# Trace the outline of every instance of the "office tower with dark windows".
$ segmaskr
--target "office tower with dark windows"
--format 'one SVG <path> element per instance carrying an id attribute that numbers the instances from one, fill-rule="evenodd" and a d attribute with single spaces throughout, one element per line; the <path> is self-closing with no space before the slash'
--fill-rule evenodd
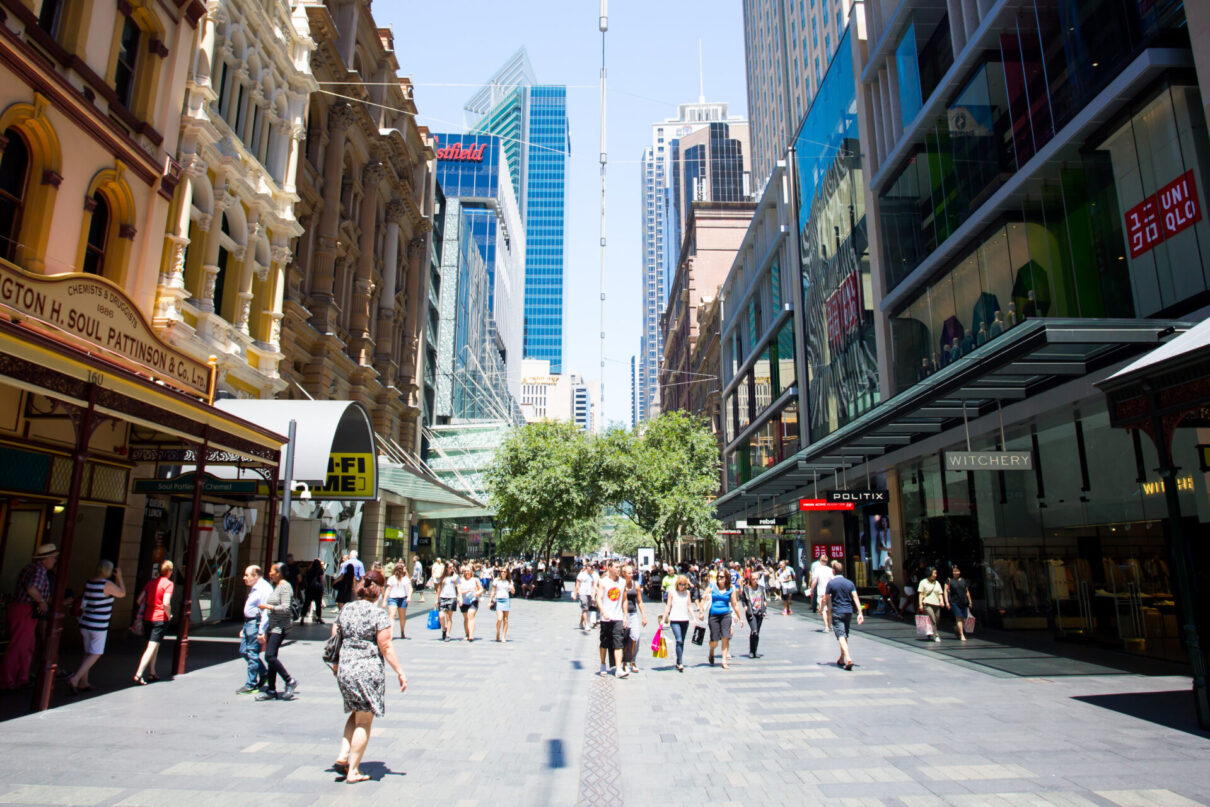
<path id="1" fill-rule="evenodd" d="M 728 116 L 728 104 L 700 101 L 678 106 L 678 116 L 652 125 L 652 145 L 643 149 L 641 161 L 642 213 L 642 298 L 643 320 L 635 379 L 634 408 L 641 423 L 659 413 L 659 375 L 663 342 L 660 332 L 660 317 L 667 303 L 667 293 L 676 265 L 689 205 L 695 201 L 742 201 L 750 198 L 751 188 L 747 122 Z"/>
<path id="2" fill-rule="evenodd" d="M 465 105 L 470 130 L 499 136 L 526 229 L 526 257 L 524 291 L 523 357 L 550 361 L 552 374 L 562 373 L 564 269 L 565 191 L 566 171 L 570 148 L 565 86 L 537 84 L 526 50 L 522 47 Z"/>
<path id="3" fill-rule="evenodd" d="M 767 181 L 777 161 L 784 158 L 797 128 L 817 93 L 848 24 L 853 0 L 743 0 L 748 109 L 752 133 L 752 171 L 758 188 Z"/>

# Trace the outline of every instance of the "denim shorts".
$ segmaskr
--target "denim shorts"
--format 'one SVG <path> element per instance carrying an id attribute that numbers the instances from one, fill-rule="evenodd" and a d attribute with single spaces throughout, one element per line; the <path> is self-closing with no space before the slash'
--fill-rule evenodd
<path id="1" fill-rule="evenodd" d="M 388 604 L 397 608 L 407 609 L 408 603 L 408 598 L 404 597 L 397 598 L 388 598 Z"/>

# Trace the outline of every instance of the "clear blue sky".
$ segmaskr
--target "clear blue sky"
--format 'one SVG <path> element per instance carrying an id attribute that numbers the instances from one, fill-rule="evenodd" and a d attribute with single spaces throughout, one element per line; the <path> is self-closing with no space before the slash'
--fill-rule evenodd
<path id="1" fill-rule="evenodd" d="M 379 26 L 392 26 L 401 72 L 414 78 L 420 122 L 439 132 L 461 128 L 463 102 L 522 45 L 527 47 L 539 83 L 567 84 L 572 147 L 567 194 L 567 212 L 564 370 L 599 379 L 599 73 L 601 49 L 597 0 L 464 0 L 448 4 L 378 0 L 372 7 Z M 641 269 L 639 160 L 643 146 L 650 143 L 650 124 L 675 115 L 677 104 L 698 100 L 698 39 L 702 40 L 706 100 L 729 102 L 732 114 L 747 117 L 741 3 L 737 0 L 616 0 L 610 2 L 606 57 L 608 70 L 606 321 L 605 421 L 630 424 L 630 356 L 639 352 Z"/>

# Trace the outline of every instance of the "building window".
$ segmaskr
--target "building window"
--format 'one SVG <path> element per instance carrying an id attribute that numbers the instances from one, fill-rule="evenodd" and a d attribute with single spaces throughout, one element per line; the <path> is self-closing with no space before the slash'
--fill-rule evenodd
<path id="1" fill-rule="evenodd" d="M 131 95 L 135 81 L 135 74 L 138 57 L 138 53 L 142 32 L 133 18 L 128 15 L 124 22 L 120 37 L 114 80 L 114 88 L 121 103 L 125 106 L 130 107 Z"/>
<path id="2" fill-rule="evenodd" d="M 0 240 L 0 257 L 10 261 L 15 259 L 19 243 L 21 223 L 29 170 L 30 156 L 23 137 L 11 128 L 4 132 L 5 144 L 0 162 Z"/>
<path id="3" fill-rule="evenodd" d="M 63 0 L 43 0 L 38 17 L 38 27 L 48 34 L 53 38 L 57 37 L 63 3 Z"/>
<path id="4" fill-rule="evenodd" d="M 96 275 L 103 275 L 105 266 L 105 256 L 109 233 L 110 217 L 110 209 L 102 193 L 98 191 L 90 197 L 93 206 L 86 244 L 84 260 L 82 268 L 84 272 Z"/>

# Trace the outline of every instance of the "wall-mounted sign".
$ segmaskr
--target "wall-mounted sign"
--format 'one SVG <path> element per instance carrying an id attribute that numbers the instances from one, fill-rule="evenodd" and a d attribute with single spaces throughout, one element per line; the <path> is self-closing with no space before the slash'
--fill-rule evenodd
<path id="1" fill-rule="evenodd" d="M 459 143 L 454 143 L 449 146 L 438 148 L 435 153 L 436 159 L 446 161 L 481 162 L 487 143 L 483 143 L 473 146 L 465 147 Z"/>
<path id="2" fill-rule="evenodd" d="M 818 559 L 826 552 L 830 560 L 835 559 L 842 559 L 844 555 L 844 545 L 836 544 L 827 545 L 823 544 L 814 544 L 812 548 L 814 559 Z"/>
<path id="3" fill-rule="evenodd" d="M 89 274 L 73 273 L 45 276 L 32 274 L 0 262 L 0 305 L 54 329 L 89 348 L 97 348 L 138 365 L 160 380 L 194 393 L 207 394 L 209 381 L 210 366 L 183 355 L 160 340 L 135 305 L 118 286 L 103 278 Z"/>
<path id="4" fill-rule="evenodd" d="M 787 517 L 763 517 L 765 518 L 745 519 L 736 520 L 736 527 L 739 529 L 769 529 L 778 526 L 785 526 L 787 523 Z"/>
<path id="5" fill-rule="evenodd" d="M 720 530 L 715 534 L 722 535 L 742 535 L 742 530 Z"/>
<path id="6" fill-rule="evenodd" d="M 1191 169 L 1124 213 L 1131 258 L 1137 258 L 1158 244 L 1184 230 L 1200 220 L 1201 214 L 1193 171 Z"/>
<path id="7" fill-rule="evenodd" d="M 799 511 L 837 511 L 852 510 L 856 508 L 854 502 L 833 502 L 826 499 L 799 499 Z"/>
<path id="8" fill-rule="evenodd" d="M 825 316 L 829 343 L 835 345 L 843 342 L 846 337 L 861 325 L 863 314 L 863 300 L 861 276 L 859 272 L 852 272 L 842 281 L 837 288 L 825 301 Z"/>
<path id="9" fill-rule="evenodd" d="M 947 451 L 945 454 L 946 470 L 957 471 L 1032 471 L 1032 453 L 1028 451 L 995 451 L 977 452 Z"/>
<path id="10" fill-rule="evenodd" d="M 828 502 L 850 502 L 860 505 L 875 503 L 885 503 L 889 501 L 887 490 L 855 490 L 830 491 L 827 495 Z"/>
<path id="11" fill-rule="evenodd" d="M 135 480 L 132 492 L 143 494 L 165 493 L 172 494 L 193 494 L 195 473 L 189 472 L 170 479 L 151 479 Z M 235 480 L 221 479 L 209 474 L 203 474 L 203 494 L 218 494 L 255 495 L 258 489 L 258 482 L 254 480 Z"/>
<path id="12" fill-rule="evenodd" d="M 313 498 L 324 499 L 352 498 L 357 499 L 373 499 L 376 495 L 376 480 L 377 470 L 376 455 L 368 453 L 331 453 L 329 459 L 326 479 L 322 486 L 312 486 L 311 491 Z"/>

